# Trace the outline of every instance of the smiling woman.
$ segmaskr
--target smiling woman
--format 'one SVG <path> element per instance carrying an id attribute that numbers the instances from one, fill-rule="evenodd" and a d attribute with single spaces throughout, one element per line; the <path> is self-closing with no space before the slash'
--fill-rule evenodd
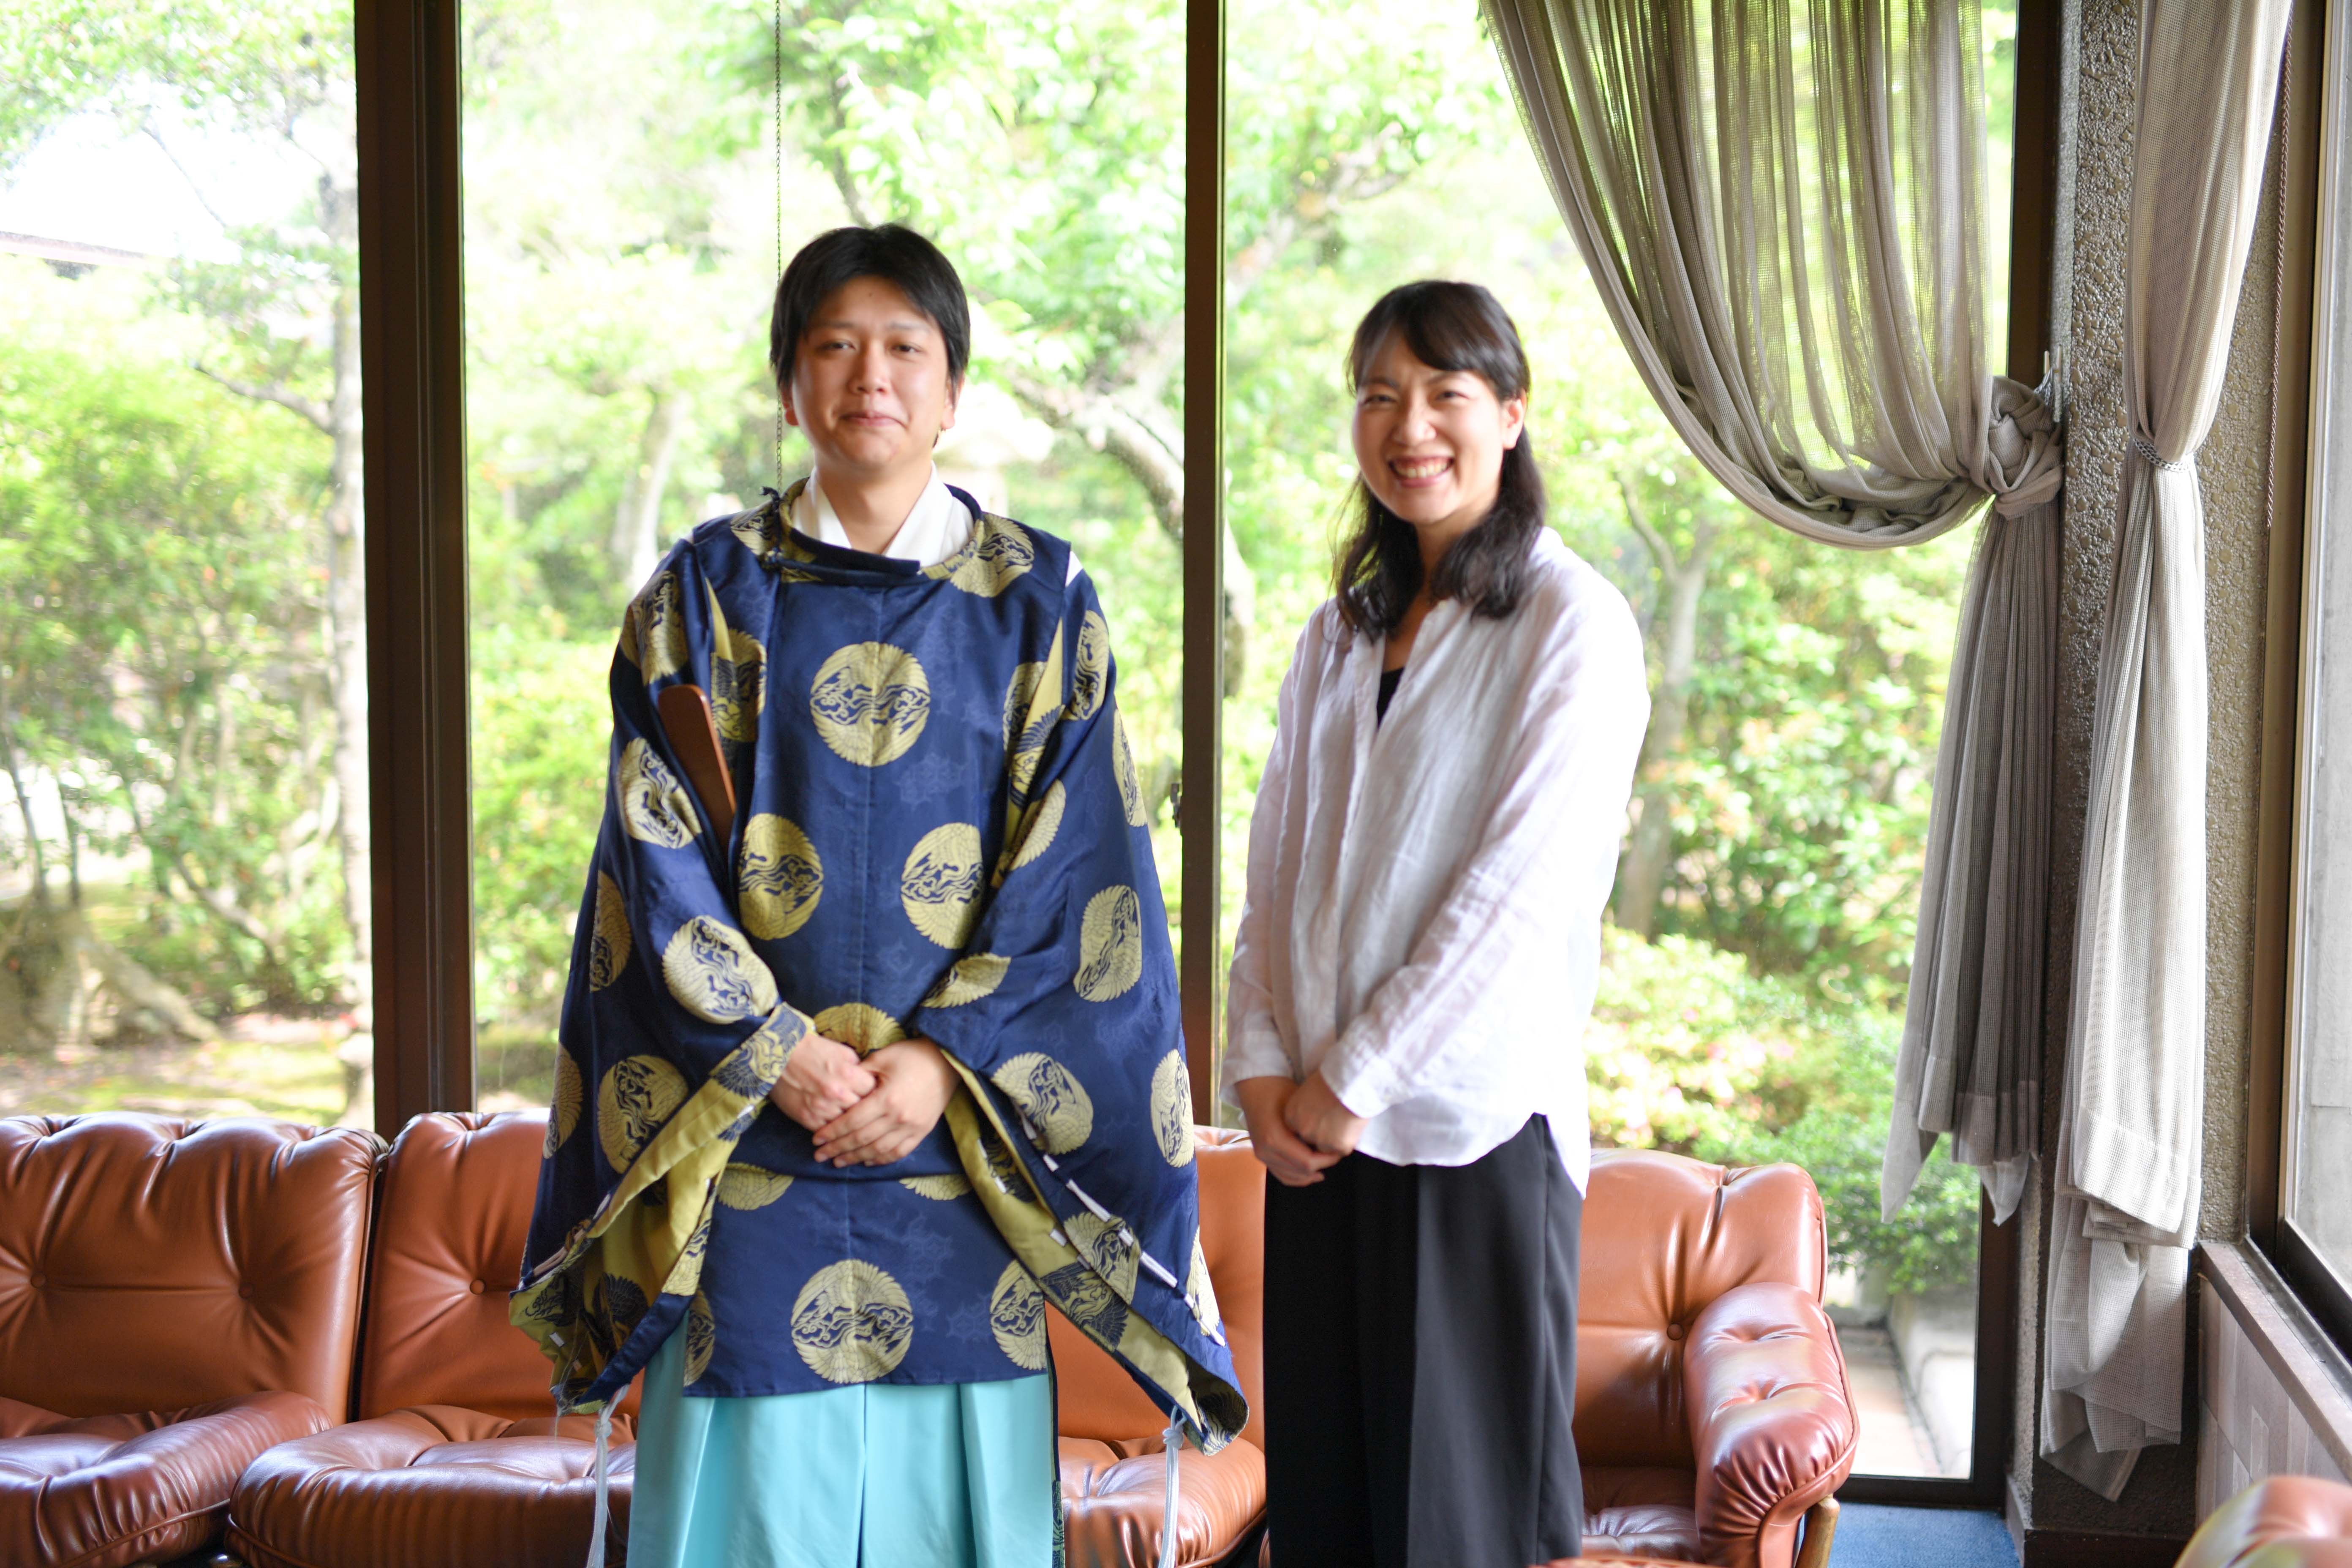
<path id="1" fill-rule="evenodd" d="M 1405 285 L 1384 295 L 1357 329 L 1348 363 L 1357 402 L 1351 434 L 1360 475 L 1350 503 L 1360 515 L 1354 535 L 1342 548 L 1336 574 L 1340 614 L 1353 631 L 1388 635 L 1390 668 L 1402 668 L 1422 620 L 1433 602 L 1457 598 L 1486 615 L 1506 616 L 1515 609 L 1527 575 L 1527 552 L 1544 519 L 1544 488 L 1526 427 L 1530 374 L 1516 328 L 1493 294 L 1475 285 L 1433 281 Z"/>
<path id="2" fill-rule="evenodd" d="M 1623 595 L 1549 531 L 1525 426 L 1526 355 L 1507 314 L 1477 285 L 1421 281 L 1386 293 L 1357 329 L 1351 360 L 1362 526 L 1340 556 L 1333 600 L 1311 616 L 1295 657 L 1251 826 L 1248 890 L 1232 967 L 1225 1083 L 1267 1168 L 1265 1313 L 1270 1520 L 1287 1563 L 1357 1564 L 1402 1542 L 1405 1564 L 1544 1562 L 1578 1555 L 1585 1510 L 1570 1422 L 1574 1404 L 1578 1235 L 1591 1148 L 1580 1042 L 1598 982 L 1602 920 L 1649 705 L 1641 637 Z"/>

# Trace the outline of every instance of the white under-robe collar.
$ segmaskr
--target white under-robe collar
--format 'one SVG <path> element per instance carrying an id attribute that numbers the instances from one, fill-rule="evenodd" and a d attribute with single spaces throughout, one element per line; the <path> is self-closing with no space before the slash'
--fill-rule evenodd
<path id="1" fill-rule="evenodd" d="M 948 487 L 934 466 L 928 483 L 887 545 L 878 553 L 929 568 L 961 550 L 969 541 L 973 524 L 972 514 Z M 813 473 L 793 505 L 791 522 L 796 531 L 821 542 L 845 549 L 858 549 L 850 541 L 830 501 Z"/>

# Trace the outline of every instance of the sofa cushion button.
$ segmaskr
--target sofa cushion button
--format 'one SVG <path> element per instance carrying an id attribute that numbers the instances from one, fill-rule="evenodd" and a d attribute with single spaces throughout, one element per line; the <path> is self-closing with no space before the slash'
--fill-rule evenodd
<path id="1" fill-rule="evenodd" d="M 1667 1337 L 1671 1340 L 1679 1341 L 1684 1337 L 1685 1331 L 1683 1325 L 1677 1323 L 1668 1324 L 1666 1331 Z"/>
<path id="2" fill-rule="evenodd" d="M 476 1295 L 483 1293 L 485 1288 L 484 1281 L 478 1279 L 471 1281 L 468 1288 L 470 1293 Z"/>
<path id="3" fill-rule="evenodd" d="M 239 1285 L 238 1293 L 241 1299 L 251 1300 L 254 1294 L 253 1287 L 249 1283 Z"/>
<path id="4" fill-rule="evenodd" d="M 47 1283 L 46 1275 L 36 1273 L 30 1277 L 30 1284 L 33 1289 L 44 1289 Z"/>

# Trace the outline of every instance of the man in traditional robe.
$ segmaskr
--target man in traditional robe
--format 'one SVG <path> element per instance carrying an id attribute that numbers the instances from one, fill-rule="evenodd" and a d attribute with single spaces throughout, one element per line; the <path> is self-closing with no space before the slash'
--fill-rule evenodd
<path id="1" fill-rule="evenodd" d="M 1088 580 L 1063 541 L 994 515 L 938 477 L 930 450 L 953 416 L 970 352 L 969 307 L 953 268 L 926 239 L 888 225 L 826 233 L 795 257 L 776 294 L 770 356 L 788 418 L 808 437 L 814 473 L 759 509 L 703 524 L 668 553 L 627 612 L 609 680 L 614 716 L 609 787 L 560 1032 L 546 1158 L 514 1318 L 553 1359 L 559 1408 L 603 1410 L 645 1370 L 628 1558 L 635 1565 L 1034 1564 L 1058 1557 L 1059 1495 L 1045 1310 L 1049 1300 L 1120 1362 L 1203 1449 L 1216 1448 L 1246 1421 L 1202 1258 L 1172 957 L 1135 768 L 1118 720 L 1107 625 Z M 692 740 L 664 723 L 672 686 L 708 693 L 719 763 L 696 790 Z"/>

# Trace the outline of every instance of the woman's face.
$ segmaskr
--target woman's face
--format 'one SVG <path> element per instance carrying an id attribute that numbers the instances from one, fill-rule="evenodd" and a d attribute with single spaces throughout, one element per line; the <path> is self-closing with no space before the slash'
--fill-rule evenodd
<path id="1" fill-rule="evenodd" d="M 945 342 L 937 326 L 897 285 L 870 276 L 851 280 L 824 301 L 797 347 L 792 378 L 783 394 L 786 418 L 805 432 L 824 472 L 878 481 L 929 465 L 939 434 L 953 425 L 959 384 L 949 374 Z"/>
<path id="2" fill-rule="evenodd" d="M 1360 384 L 1353 422 L 1354 447 L 1364 480 L 1381 503 L 1417 530 L 1428 560 L 1484 520 L 1498 495 L 1503 455 L 1519 441 L 1526 416 L 1526 397 L 1500 399 L 1492 384 L 1475 372 L 1435 370 L 1413 354 L 1402 333 L 1391 331 L 1372 355 Z"/>

